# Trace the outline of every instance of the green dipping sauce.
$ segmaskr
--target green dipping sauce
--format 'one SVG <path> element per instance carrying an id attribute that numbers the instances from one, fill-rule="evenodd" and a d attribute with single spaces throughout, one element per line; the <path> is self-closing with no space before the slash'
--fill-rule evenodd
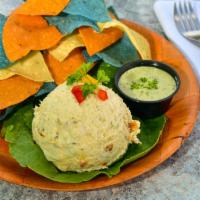
<path id="1" fill-rule="evenodd" d="M 127 71 L 120 77 L 118 85 L 121 90 L 128 96 L 135 99 L 146 101 L 155 101 L 163 99 L 171 95 L 176 89 L 177 88 L 176 83 L 173 77 L 168 73 L 163 70 L 159 69 L 155 67 L 149 67 L 141 66 L 143 67 L 139 67 L 133 68 Z"/>

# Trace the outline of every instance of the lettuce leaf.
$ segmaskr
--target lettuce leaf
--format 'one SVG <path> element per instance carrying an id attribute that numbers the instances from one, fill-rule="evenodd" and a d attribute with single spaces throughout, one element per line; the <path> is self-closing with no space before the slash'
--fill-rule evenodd
<path id="1" fill-rule="evenodd" d="M 9 142 L 9 149 L 10 153 L 15 160 L 23 167 L 28 167 L 36 173 L 51 180 L 58 182 L 65 183 L 79 183 L 91 180 L 97 176 L 103 174 L 112 177 L 120 172 L 120 168 L 129 163 L 134 161 L 139 158 L 145 155 L 154 148 L 158 141 L 161 135 L 163 129 L 167 119 L 163 116 L 153 119 L 146 120 L 141 122 L 141 134 L 138 136 L 142 143 L 142 145 L 130 144 L 128 150 L 125 155 L 119 160 L 110 166 L 108 169 L 96 171 L 80 173 L 70 172 L 62 172 L 57 169 L 53 164 L 46 159 L 42 151 L 38 145 L 33 141 L 32 135 L 32 131 L 33 109 L 33 105 L 30 103 L 20 109 L 13 115 L 9 119 L 4 122 L 2 131 L 6 141 Z"/>

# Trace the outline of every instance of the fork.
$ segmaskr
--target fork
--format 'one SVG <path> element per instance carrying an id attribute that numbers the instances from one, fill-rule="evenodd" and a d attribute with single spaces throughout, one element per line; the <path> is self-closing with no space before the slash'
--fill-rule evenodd
<path id="1" fill-rule="evenodd" d="M 200 47 L 200 23 L 198 19 L 197 15 L 194 10 L 192 6 L 191 0 L 175 0 L 174 5 L 174 19 L 177 27 L 179 31 L 183 36 L 189 40 L 194 44 Z"/>

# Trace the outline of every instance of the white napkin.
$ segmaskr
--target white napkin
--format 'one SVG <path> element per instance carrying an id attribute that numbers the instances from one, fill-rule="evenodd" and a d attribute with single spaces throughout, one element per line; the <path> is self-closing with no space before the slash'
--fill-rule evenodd
<path id="1" fill-rule="evenodd" d="M 193 44 L 183 37 L 178 31 L 175 24 L 174 19 L 174 1 L 172 0 L 157 0 L 155 4 L 154 5 L 154 9 L 157 16 L 163 28 L 165 33 L 170 40 L 178 47 L 188 60 L 191 64 L 196 75 L 200 83 L 200 47 L 198 47 Z M 195 10 L 199 15 L 199 20 L 200 18 L 200 2 L 194 1 L 193 2 L 193 6 Z"/>

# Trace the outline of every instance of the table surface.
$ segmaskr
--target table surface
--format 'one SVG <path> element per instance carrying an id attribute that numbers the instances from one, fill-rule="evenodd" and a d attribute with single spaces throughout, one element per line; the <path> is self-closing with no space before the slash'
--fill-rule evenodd
<path id="1" fill-rule="evenodd" d="M 74 193 L 68 192 L 57 192 L 36 190 L 12 184 L 2 181 L 0 181 L 0 200 L 72 200 L 81 200 L 88 199 L 94 200 L 96 199 L 101 200 L 114 199 L 127 200 L 131 199 L 156 200 L 168 199 L 173 200 L 200 200 L 200 131 L 200 115 L 198 120 L 190 138 L 188 139 L 177 153 L 157 168 L 133 180 L 118 186 L 95 191 L 85 192 L 78 192 Z M 153 12 L 153 4 L 156 0 L 106 0 L 107 3 L 114 5 L 120 17 L 121 17 L 136 21 L 144 25 L 153 29 L 158 32 L 163 32 Z"/>

